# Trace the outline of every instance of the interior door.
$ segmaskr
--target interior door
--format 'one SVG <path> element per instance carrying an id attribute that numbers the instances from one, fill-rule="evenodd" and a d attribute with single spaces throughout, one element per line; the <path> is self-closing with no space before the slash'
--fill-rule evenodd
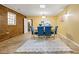
<path id="1" fill-rule="evenodd" d="M 27 33 L 28 31 L 28 21 L 25 17 L 24 19 L 24 33 Z"/>

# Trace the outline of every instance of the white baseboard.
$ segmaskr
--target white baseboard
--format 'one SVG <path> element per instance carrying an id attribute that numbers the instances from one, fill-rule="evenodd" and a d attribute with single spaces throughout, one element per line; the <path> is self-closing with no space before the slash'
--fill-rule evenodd
<path id="1" fill-rule="evenodd" d="M 77 47 L 79 48 L 79 44 L 72 40 L 68 38 L 60 33 L 58 33 L 62 38 L 63 40 L 63 38 L 73 44 Z"/>

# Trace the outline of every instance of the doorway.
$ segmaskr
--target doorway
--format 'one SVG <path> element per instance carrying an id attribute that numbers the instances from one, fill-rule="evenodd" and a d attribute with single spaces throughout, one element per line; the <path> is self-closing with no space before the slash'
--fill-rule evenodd
<path id="1" fill-rule="evenodd" d="M 27 33 L 28 31 L 28 21 L 25 17 L 24 19 L 24 33 Z"/>
<path id="2" fill-rule="evenodd" d="M 33 27 L 33 20 L 31 19 L 29 20 L 28 21 L 28 30 L 30 33 L 31 30 L 32 25 Z"/>

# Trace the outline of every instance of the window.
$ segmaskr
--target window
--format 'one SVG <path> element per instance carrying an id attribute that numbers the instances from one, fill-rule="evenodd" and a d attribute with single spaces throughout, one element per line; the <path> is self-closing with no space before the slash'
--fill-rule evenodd
<path id="1" fill-rule="evenodd" d="M 12 13 L 13 12 L 8 12 L 8 25 L 16 25 L 16 14 Z"/>

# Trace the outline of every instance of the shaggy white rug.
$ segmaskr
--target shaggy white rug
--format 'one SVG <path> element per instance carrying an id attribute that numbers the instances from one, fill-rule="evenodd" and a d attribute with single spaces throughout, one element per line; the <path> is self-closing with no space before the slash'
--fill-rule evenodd
<path id="1" fill-rule="evenodd" d="M 63 41 L 59 39 L 51 40 L 35 40 L 29 39 L 31 40 L 26 41 L 23 45 L 16 50 L 16 53 L 23 53 L 21 52 L 26 53 L 54 53 L 59 52 L 60 53 L 65 52 L 63 53 L 67 52 L 71 52 L 73 50 L 69 48 Z"/>

